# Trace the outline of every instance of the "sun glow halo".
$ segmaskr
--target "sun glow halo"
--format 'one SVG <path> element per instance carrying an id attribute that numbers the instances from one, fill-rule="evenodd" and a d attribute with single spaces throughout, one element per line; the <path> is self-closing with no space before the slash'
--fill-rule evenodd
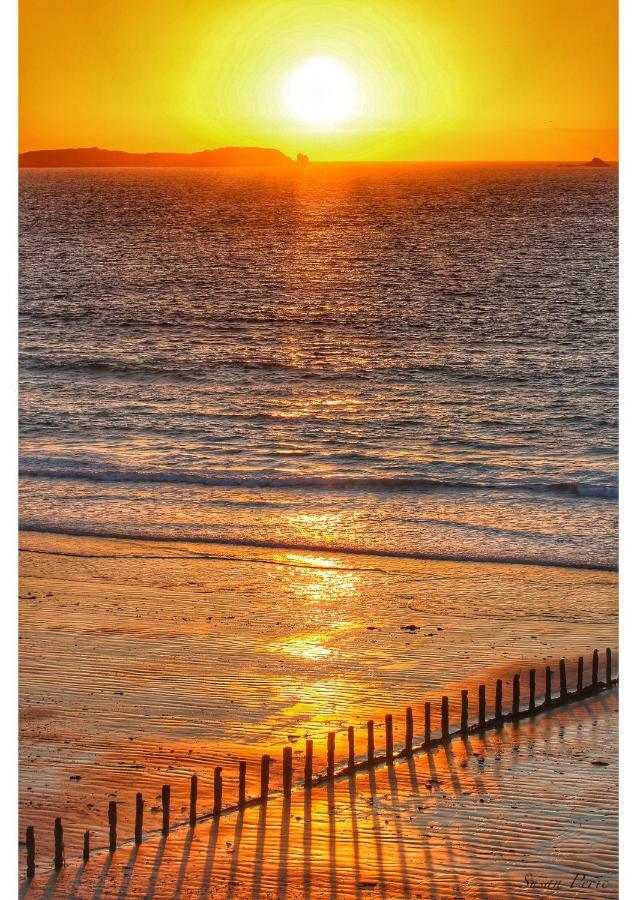
<path id="1" fill-rule="evenodd" d="M 360 97 L 355 79 L 347 66 L 338 60 L 327 56 L 314 56 L 305 60 L 294 68 L 287 76 L 284 82 L 284 98 L 289 114 L 298 121 L 317 126 L 332 126 L 350 119 L 355 112 Z"/>

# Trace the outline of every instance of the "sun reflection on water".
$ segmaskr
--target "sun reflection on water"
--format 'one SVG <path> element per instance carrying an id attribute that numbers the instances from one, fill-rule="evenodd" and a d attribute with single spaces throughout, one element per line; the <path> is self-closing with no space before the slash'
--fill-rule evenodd
<path id="1" fill-rule="evenodd" d="M 288 638 L 270 643 L 267 649 L 273 652 L 309 660 L 319 660 L 330 656 L 336 652 L 343 654 L 327 644 L 334 640 L 338 633 L 358 627 L 358 623 L 350 622 L 336 622 L 331 626 L 331 631 L 292 636 Z"/>
<path id="2" fill-rule="evenodd" d="M 361 579 L 361 572 L 342 568 L 342 562 L 334 557 L 309 553 L 299 553 L 287 552 L 276 555 L 279 559 L 287 564 L 293 563 L 286 576 L 286 589 L 290 591 L 294 599 L 301 608 L 311 606 L 320 620 L 334 628 L 335 623 L 331 620 L 335 612 L 346 609 L 357 596 Z M 321 615 L 321 611 L 325 611 L 325 619 Z"/>

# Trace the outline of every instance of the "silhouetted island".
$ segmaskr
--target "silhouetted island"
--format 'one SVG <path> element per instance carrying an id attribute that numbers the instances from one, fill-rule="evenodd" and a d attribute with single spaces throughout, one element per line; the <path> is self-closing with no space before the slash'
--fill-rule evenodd
<path id="1" fill-rule="evenodd" d="M 605 168 L 615 164 L 606 162 L 597 156 L 587 162 L 575 162 L 563 163 L 557 164 L 566 167 L 582 167 Z"/>
<path id="2" fill-rule="evenodd" d="M 279 150 L 254 147 L 228 147 L 191 153 L 167 153 L 163 152 L 135 153 L 94 147 L 28 151 L 19 154 L 19 167 L 190 167 L 255 166 L 293 166 L 295 162 Z M 302 154 L 298 154 L 296 164 L 307 164 L 308 158 Z"/>

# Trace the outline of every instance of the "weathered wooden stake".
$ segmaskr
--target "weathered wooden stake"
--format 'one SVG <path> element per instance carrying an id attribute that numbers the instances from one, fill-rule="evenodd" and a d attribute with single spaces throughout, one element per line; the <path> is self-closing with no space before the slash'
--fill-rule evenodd
<path id="1" fill-rule="evenodd" d="M 264 754 L 261 759 L 260 784 L 260 795 L 261 801 L 267 801 L 269 792 L 270 755 Z"/>
<path id="2" fill-rule="evenodd" d="M 484 728 L 486 721 L 486 685 L 479 685 L 479 726 Z"/>
<path id="3" fill-rule="evenodd" d="M 424 745 L 429 746 L 431 739 L 431 703 L 426 701 L 424 708 Z"/>
<path id="4" fill-rule="evenodd" d="M 193 827 L 196 825 L 197 817 L 197 805 L 198 783 L 198 778 L 196 774 L 191 775 L 190 794 L 190 809 L 189 818 L 190 826 Z"/>
<path id="5" fill-rule="evenodd" d="M 551 704 L 552 700 L 552 674 L 550 666 L 546 666 L 545 673 L 545 703 L 547 706 Z"/>
<path id="6" fill-rule="evenodd" d="M 536 707 L 535 693 L 536 687 L 536 670 L 532 668 L 529 672 L 529 711 L 534 711 Z"/>
<path id="7" fill-rule="evenodd" d="M 599 679 L 598 675 L 599 665 L 599 654 L 596 648 L 593 653 L 592 662 L 592 676 L 591 681 L 593 686 L 597 687 Z"/>
<path id="8" fill-rule="evenodd" d="M 90 831 L 84 831 L 83 844 L 83 861 L 88 863 L 90 856 Z"/>
<path id="9" fill-rule="evenodd" d="M 355 767 L 355 735 L 353 726 L 348 726 L 348 768 L 351 772 Z"/>
<path id="10" fill-rule="evenodd" d="M 566 698 L 568 693 L 567 686 L 567 681 L 565 660 L 561 658 L 559 665 L 560 691 L 560 696 L 563 700 Z"/>
<path id="11" fill-rule="evenodd" d="M 498 722 L 502 721 L 502 709 L 503 687 L 503 683 L 501 679 L 498 679 L 496 683 L 495 700 L 495 720 Z"/>
<path id="12" fill-rule="evenodd" d="M 441 732 L 443 741 L 449 739 L 449 702 L 447 696 L 443 696 L 441 700 Z"/>
<path id="13" fill-rule="evenodd" d="M 217 766 L 214 770 L 213 789 L 213 816 L 219 816 L 222 808 L 222 796 L 223 792 L 222 775 L 222 767 Z"/>
<path id="14" fill-rule="evenodd" d="M 330 779 L 334 777 L 335 767 L 335 740 L 336 736 L 334 732 L 329 732 L 327 738 L 327 775 Z"/>
<path id="15" fill-rule="evenodd" d="M 513 678 L 512 699 L 512 714 L 515 718 L 519 716 L 520 708 L 520 674 L 515 674 Z"/>
<path id="16" fill-rule="evenodd" d="M 292 788 L 292 747 L 285 747 L 283 750 L 283 790 L 285 796 L 290 796 Z"/>
<path id="17" fill-rule="evenodd" d="M 112 854 L 116 850 L 117 842 L 117 805 L 115 801 L 109 801 L 108 808 L 109 838 L 109 850 Z"/>
<path id="18" fill-rule="evenodd" d="M 165 837 L 169 832 L 170 820 L 170 785 L 163 785 L 161 793 L 162 809 L 162 833 Z"/>
<path id="19" fill-rule="evenodd" d="M 247 763 L 244 759 L 239 762 L 239 772 L 238 795 L 238 807 L 240 808 L 244 806 L 246 802 L 246 790 L 247 768 Z"/>
<path id="20" fill-rule="evenodd" d="M 26 830 L 26 853 L 27 857 L 26 862 L 26 877 L 31 880 L 35 875 L 35 834 L 33 826 L 28 826 Z"/>
<path id="21" fill-rule="evenodd" d="M 578 659 L 577 678 L 577 692 L 578 694 L 582 693 L 583 689 L 584 660 L 584 659 L 581 655 Z"/>
<path id="22" fill-rule="evenodd" d="M 368 764 L 372 764 L 374 760 L 375 749 L 374 732 L 374 723 L 372 719 L 367 722 L 367 754 Z"/>
<path id="23" fill-rule="evenodd" d="M 407 754 L 411 754 L 413 750 L 413 737 L 414 733 L 413 712 L 411 707 L 406 707 L 405 734 L 405 749 Z"/>
<path id="24" fill-rule="evenodd" d="M 143 824 L 144 802 L 141 793 L 137 793 L 136 796 L 135 821 L 134 831 L 135 837 L 135 844 L 142 844 Z"/>
<path id="25" fill-rule="evenodd" d="M 306 740 L 304 781 L 306 789 L 307 788 L 311 787 L 313 774 L 313 740 Z"/>
<path id="26" fill-rule="evenodd" d="M 386 756 L 388 762 L 392 762 L 394 757 L 393 721 L 393 717 L 392 714 L 386 714 L 385 719 L 386 745 Z"/>
<path id="27" fill-rule="evenodd" d="M 63 828 L 61 818 L 55 818 L 54 827 L 54 867 L 57 871 L 62 868 L 64 864 L 64 855 Z"/>
<path id="28" fill-rule="evenodd" d="M 468 729 L 468 690 L 461 690 L 461 732 L 466 733 Z"/>
<path id="29" fill-rule="evenodd" d="M 609 689 L 612 685 L 612 656 L 610 648 L 606 648 L 606 685 Z"/>

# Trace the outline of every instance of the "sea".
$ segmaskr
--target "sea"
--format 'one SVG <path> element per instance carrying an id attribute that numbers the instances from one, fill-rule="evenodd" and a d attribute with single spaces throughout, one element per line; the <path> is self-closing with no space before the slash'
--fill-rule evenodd
<path id="1" fill-rule="evenodd" d="M 20 527 L 49 532 L 182 540 L 397 556 L 614 568 L 617 564 L 617 263 L 618 170 L 551 164 L 319 164 L 259 169 L 23 169 L 20 176 Z"/>

